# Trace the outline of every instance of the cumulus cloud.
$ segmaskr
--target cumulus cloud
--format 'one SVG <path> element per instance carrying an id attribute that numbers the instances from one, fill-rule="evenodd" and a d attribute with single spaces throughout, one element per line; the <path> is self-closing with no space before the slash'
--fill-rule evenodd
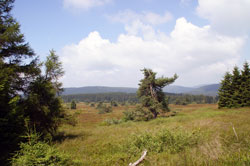
<path id="1" fill-rule="evenodd" d="M 154 27 L 158 25 L 166 23 L 172 20 L 173 18 L 172 14 L 171 13 L 166 11 L 163 15 L 151 12 L 146 12 L 146 11 L 139 13 L 137 13 L 131 10 L 126 10 L 118 13 L 114 15 L 110 15 L 106 17 L 113 22 L 118 22 L 123 24 L 125 25 L 125 29 L 128 34 L 128 35 L 143 36 L 143 38 L 148 40 L 152 40 L 157 34 Z"/>
<path id="2" fill-rule="evenodd" d="M 248 0 L 198 0 L 198 6 L 196 10 L 197 10 L 198 15 L 209 20 L 211 23 L 211 27 L 218 32 L 221 33 L 228 35 L 232 35 L 236 36 L 241 35 L 245 35 L 250 33 L 250 1 Z"/>
<path id="3" fill-rule="evenodd" d="M 165 23 L 171 20 L 172 20 L 173 16 L 169 12 L 165 12 L 163 16 L 159 14 L 151 12 L 147 12 L 145 11 L 141 13 L 137 13 L 131 10 L 124 10 L 126 11 L 122 11 L 114 15 L 110 16 L 108 16 L 109 19 L 115 22 L 120 22 L 124 24 L 129 24 L 135 21 L 139 21 L 146 24 L 156 25 Z"/>
<path id="4" fill-rule="evenodd" d="M 232 68 L 239 59 L 239 53 L 245 41 L 245 38 L 232 37 L 221 35 L 212 31 L 210 26 L 199 27 L 189 22 L 184 18 L 180 18 L 176 20 L 176 25 L 172 32 L 168 35 L 161 32 L 154 32 L 150 40 L 140 36 L 127 33 L 119 36 L 116 42 L 112 42 L 106 39 L 103 39 L 99 33 L 95 31 L 90 33 L 87 37 L 83 39 L 78 43 L 66 46 L 62 49 L 62 60 L 66 74 L 63 80 L 65 87 L 74 86 L 100 85 L 117 86 L 129 86 L 136 87 L 139 81 L 142 77 L 140 70 L 146 67 L 151 68 L 160 75 L 171 76 L 176 73 L 180 76 L 175 84 L 188 85 L 193 85 L 218 82 L 221 78 L 225 71 Z"/>
<path id="5" fill-rule="evenodd" d="M 64 0 L 63 3 L 65 8 L 69 8 L 78 9 L 88 10 L 89 9 L 97 6 L 101 6 L 111 2 L 113 0 Z"/>

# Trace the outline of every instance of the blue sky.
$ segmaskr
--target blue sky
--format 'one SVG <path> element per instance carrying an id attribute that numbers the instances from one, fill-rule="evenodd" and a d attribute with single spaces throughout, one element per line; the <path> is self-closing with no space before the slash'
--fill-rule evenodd
<path id="1" fill-rule="evenodd" d="M 15 0 L 13 15 L 21 25 L 21 30 L 32 47 L 43 61 L 48 54 L 50 49 L 55 49 L 63 64 L 65 75 L 62 79 L 64 87 L 94 86 L 98 85 L 107 86 L 129 86 L 136 87 L 142 76 L 140 70 L 144 67 L 151 68 L 160 75 L 171 76 L 176 72 L 179 76 L 176 85 L 192 86 L 201 84 L 218 83 L 226 71 L 230 70 L 236 65 L 242 66 L 243 61 L 250 59 L 249 38 L 250 30 L 250 0 L 211 0 L 117 0 L 45 0 L 41 1 L 35 0 Z"/>

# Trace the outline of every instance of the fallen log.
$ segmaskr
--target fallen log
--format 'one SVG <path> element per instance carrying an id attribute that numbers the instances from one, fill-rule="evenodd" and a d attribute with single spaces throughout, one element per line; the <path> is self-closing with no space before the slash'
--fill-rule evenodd
<path id="1" fill-rule="evenodd" d="M 141 162 L 143 161 L 146 156 L 147 152 L 147 150 L 144 150 L 141 157 L 135 162 L 134 163 L 130 163 L 129 166 L 136 166 Z"/>

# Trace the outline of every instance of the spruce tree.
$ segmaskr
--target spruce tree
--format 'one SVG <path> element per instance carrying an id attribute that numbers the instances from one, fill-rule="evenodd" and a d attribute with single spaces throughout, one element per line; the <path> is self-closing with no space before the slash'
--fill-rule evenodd
<path id="1" fill-rule="evenodd" d="M 35 80 L 31 82 L 25 97 L 28 99 L 24 102 L 24 106 L 25 115 L 29 121 L 30 127 L 32 127 L 44 137 L 48 137 L 52 138 L 56 134 L 58 126 L 60 125 L 62 118 L 64 118 L 65 114 L 62 104 L 62 101 L 59 95 L 62 90 L 61 85 L 62 85 L 58 80 L 64 73 L 59 58 L 55 53 L 55 51 L 51 51 L 45 62 L 45 75 L 40 74 Z"/>
<path id="2" fill-rule="evenodd" d="M 75 100 L 72 100 L 71 105 L 71 109 L 76 109 L 76 104 Z"/>
<path id="3" fill-rule="evenodd" d="M 20 103 L 23 101 L 21 94 L 23 94 L 26 92 L 27 88 L 36 75 L 40 73 L 37 63 L 38 62 L 33 51 L 30 47 L 28 43 L 26 43 L 24 39 L 24 35 L 20 31 L 20 26 L 10 13 L 13 7 L 14 0 L 1 0 L 0 3 L 0 134 L 0 148 L 1 146 L 0 155 L 0 165 L 6 165 L 6 158 L 8 158 L 9 153 L 16 149 L 17 145 L 20 140 L 19 136 L 23 134 L 25 130 L 24 125 L 24 116 L 22 107 Z"/>
<path id="4" fill-rule="evenodd" d="M 242 106 L 250 106 L 250 70 L 249 65 L 246 61 L 243 66 L 243 70 L 241 72 L 241 84 L 240 88 L 241 100 Z"/>
<path id="5" fill-rule="evenodd" d="M 155 119 L 160 112 L 160 111 L 164 111 L 164 112 L 169 110 L 168 108 L 168 104 L 166 101 L 165 95 L 162 89 L 166 86 L 172 83 L 177 79 L 177 75 L 176 74 L 171 78 L 164 77 L 156 78 L 156 73 L 149 69 L 144 68 L 142 71 L 144 75 L 144 77 L 141 81 L 140 79 L 139 88 L 137 92 L 137 95 L 143 107 L 147 108 L 153 115 L 153 116 Z"/>
<path id="6" fill-rule="evenodd" d="M 232 106 L 236 108 L 240 107 L 242 106 L 241 97 L 242 97 L 241 94 L 240 90 L 241 84 L 241 75 L 238 67 L 236 65 L 233 70 L 232 81 L 231 87 L 233 91 L 232 96 Z"/>
<path id="7" fill-rule="evenodd" d="M 59 57 L 54 50 L 50 50 L 50 53 L 48 57 L 47 55 L 47 59 L 45 63 L 45 67 L 46 69 L 45 74 L 45 78 L 46 80 L 51 81 L 54 87 L 55 88 L 58 95 L 63 91 L 62 87 L 62 83 L 60 81 L 59 83 L 60 76 L 61 78 L 64 74 L 64 72 L 62 66 L 62 62 L 59 61 Z"/>
<path id="8" fill-rule="evenodd" d="M 218 104 L 219 108 L 223 108 L 226 107 L 231 108 L 233 106 L 232 97 L 233 92 L 232 89 L 232 75 L 228 72 L 226 72 L 226 73 L 223 80 L 222 80 L 220 84 L 221 84 L 220 88 L 219 89 L 219 100 Z"/>
<path id="9" fill-rule="evenodd" d="M 60 90 L 61 85 L 58 81 L 58 79 L 63 73 L 61 68 L 61 64 L 58 60 L 57 56 L 53 55 L 50 56 L 45 64 L 50 64 L 46 66 L 46 76 L 41 74 L 41 65 L 35 55 L 34 51 L 30 48 L 29 44 L 24 41 L 24 36 L 20 31 L 20 26 L 16 20 L 12 17 L 10 13 L 13 7 L 14 0 L 0 0 L 0 134 L 0 165 L 6 165 L 11 153 L 15 151 L 22 138 L 21 136 L 27 131 L 25 125 L 34 127 L 37 131 L 44 135 L 49 134 L 54 134 L 59 124 L 61 118 L 64 116 L 61 101 L 57 94 Z"/>

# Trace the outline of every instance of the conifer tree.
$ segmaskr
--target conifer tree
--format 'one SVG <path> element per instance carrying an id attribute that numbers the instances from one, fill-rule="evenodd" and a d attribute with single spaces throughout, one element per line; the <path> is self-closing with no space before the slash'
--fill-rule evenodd
<path id="1" fill-rule="evenodd" d="M 6 165 L 6 160 L 10 152 L 13 152 L 17 146 L 17 145 L 20 140 L 19 136 L 23 134 L 25 129 L 24 126 L 24 118 L 22 106 L 19 104 L 23 101 L 21 94 L 25 93 L 30 83 L 40 72 L 37 59 L 33 51 L 30 47 L 28 43 L 26 43 L 24 39 L 24 35 L 20 31 L 20 26 L 10 13 L 13 7 L 14 0 L 1 0 L 0 3 L 0 134 L 0 165 Z"/>
<path id="2" fill-rule="evenodd" d="M 72 100 L 71 105 L 71 109 L 76 109 L 76 104 L 75 100 Z"/>
<path id="3" fill-rule="evenodd" d="M 52 83 L 58 94 L 63 91 L 62 87 L 62 83 L 59 82 L 59 78 L 63 76 L 64 74 L 63 67 L 62 69 L 62 64 L 59 60 L 59 58 L 55 51 L 54 50 L 50 50 L 50 53 L 48 57 L 47 55 L 47 59 L 45 63 L 46 70 L 45 73 L 45 79 L 52 82 Z"/>
<path id="4" fill-rule="evenodd" d="M 241 75 L 238 67 L 236 65 L 233 70 L 232 80 L 231 89 L 233 90 L 232 97 L 232 106 L 237 108 L 242 106 L 241 99 L 240 86 L 241 88 Z"/>
<path id="5" fill-rule="evenodd" d="M 31 127 L 32 127 L 44 137 L 53 137 L 56 133 L 57 129 L 60 124 L 62 119 L 65 115 L 64 110 L 62 105 L 62 101 L 59 95 L 61 91 L 61 84 L 58 80 L 64 73 L 59 58 L 55 53 L 55 51 L 50 51 L 50 54 L 45 62 L 45 75 L 40 74 L 34 81 L 32 81 L 30 85 L 26 94 L 25 94 L 27 99 L 24 103 L 24 107 L 25 115 L 28 119 Z"/>
<path id="6" fill-rule="evenodd" d="M 227 107 L 230 108 L 233 106 L 232 100 L 232 96 L 233 92 L 231 87 L 232 83 L 232 75 L 228 72 L 226 72 L 226 73 L 223 80 L 221 81 L 221 85 L 219 91 L 219 100 L 218 104 L 219 108 Z"/>
<path id="7" fill-rule="evenodd" d="M 168 111 L 168 104 L 166 101 L 165 95 L 162 89 L 166 86 L 172 83 L 177 79 L 177 75 L 176 74 L 171 78 L 164 77 L 156 78 L 156 73 L 149 69 L 144 68 L 142 71 L 143 71 L 144 77 L 141 81 L 140 79 L 139 88 L 137 94 L 143 107 L 147 108 L 153 115 L 153 116 L 155 119 L 160 112 L 161 111 Z"/>
<path id="8" fill-rule="evenodd" d="M 59 97 L 55 94 L 60 91 L 60 84 L 57 79 L 62 75 L 60 63 L 55 55 L 51 56 L 47 62 L 51 61 L 53 63 L 46 63 L 47 65 L 46 72 L 47 78 L 41 74 L 40 64 L 34 52 L 30 47 L 28 43 L 25 43 L 24 36 L 20 31 L 20 26 L 10 13 L 13 7 L 14 0 L 0 0 L 0 134 L 0 165 L 6 165 L 11 152 L 14 152 L 18 146 L 18 143 L 22 140 L 20 136 L 24 134 L 26 130 L 25 123 L 29 126 L 33 126 L 42 134 L 50 133 L 50 134 L 54 133 L 58 126 L 63 112 L 61 101 Z"/>
<path id="9" fill-rule="evenodd" d="M 246 61 L 243 66 L 243 70 L 241 72 L 241 84 L 240 88 L 241 100 L 242 106 L 250 106 L 250 70 L 249 65 Z"/>

